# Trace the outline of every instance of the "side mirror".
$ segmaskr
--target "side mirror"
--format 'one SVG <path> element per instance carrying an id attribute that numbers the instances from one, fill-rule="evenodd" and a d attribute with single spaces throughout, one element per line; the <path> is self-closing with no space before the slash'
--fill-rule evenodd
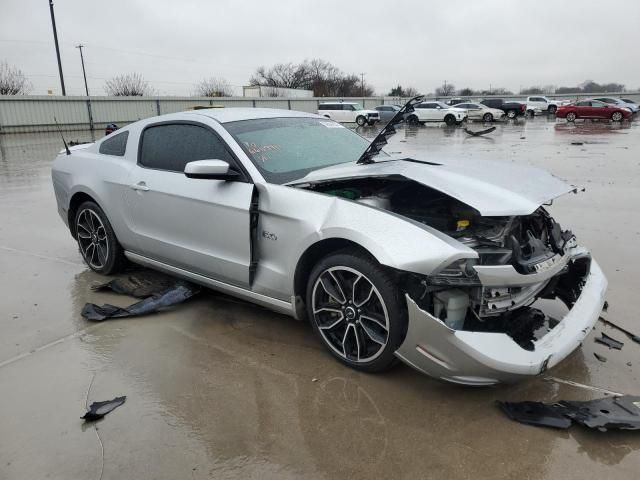
<path id="1" fill-rule="evenodd" d="M 201 160 L 189 162 L 185 166 L 184 173 L 188 178 L 201 179 L 231 180 L 235 180 L 240 176 L 239 172 L 230 167 L 228 163 L 222 160 L 214 159 L 209 160 Z"/>

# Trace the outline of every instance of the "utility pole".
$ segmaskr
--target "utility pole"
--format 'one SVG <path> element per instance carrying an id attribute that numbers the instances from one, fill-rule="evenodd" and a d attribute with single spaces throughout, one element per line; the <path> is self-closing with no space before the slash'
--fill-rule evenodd
<path id="1" fill-rule="evenodd" d="M 84 62 L 83 57 L 83 53 L 82 48 L 85 46 L 81 44 L 77 45 L 76 48 L 78 48 L 80 52 L 82 68 L 84 80 L 86 95 L 88 98 L 89 94 L 86 75 Z"/>
<path id="2" fill-rule="evenodd" d="M 58 66 L 60 79 L 62 94 L 64 96 L 66 96 L 66 92 L 65 87 L 61 62 L 59 46 L 58 42 L 54 11 L 53 4 L 53 0 L 49 0 L 50 12 L 55 44 L 57 59 Z"/>
<path id="3" fill-rule="evenodd" d="M 364 93 L 364 77 L 365 73 L 361 73 L 361 94 L 364 99 L 365 94 Z"/>

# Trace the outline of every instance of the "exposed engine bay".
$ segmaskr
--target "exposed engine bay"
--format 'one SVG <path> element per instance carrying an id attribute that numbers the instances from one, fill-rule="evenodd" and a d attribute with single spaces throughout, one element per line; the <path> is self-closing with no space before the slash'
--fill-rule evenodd
<path id="1" fill-rule="evenodd" d="M 570 309 L 579 296 L 590 267 L 590 255 L 568 259 L 567 251 L 577 245 L 572 231 L 562 229 L 543 207 L 526 216 L 484 217 L 476 210 L 452 197 L 401 176 L 388 177 L 348 179 L 305 185 L 307 189 L 359 202 L 394 213 L 429 226 L 455 239 L 478 252 L 478 258 L 462 260 L 447 266 L 427 277 L 405 279 L 405 289 L 420 307 L 438 318 L 451 328 L 457 330 L 499 332 L 506 333 L 524 349 L 533 350 L 535 341 L 553 328 L 559 322 L 532 304 L 541 299 L 559 300 Z M 562 263 L 562 268 L 553 276 L 538 283 L 508 284 L 501 286 L 486 286 L 480 281 L 475 266 L 511 265 L 520 275 L 534 275 L 556 267 Z"/>

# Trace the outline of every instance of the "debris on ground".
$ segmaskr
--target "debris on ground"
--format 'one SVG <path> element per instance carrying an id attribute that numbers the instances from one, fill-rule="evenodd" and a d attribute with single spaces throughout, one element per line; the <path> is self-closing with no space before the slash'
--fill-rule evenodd
<path id="1" fill-rule="evenodd" d="M 621 350 L 624 345 L 624 343 L 617 340 L 609 336 L 604 333 L 601 333 L 601 337 L 596 337 L 594 342 L 608 346 L 610 349 L 614 349 Z"/>
<path id="2" fill-rule="evenodd" d="M 594 354 L 595 358 L 599 360 L 601 362 L 607 362 L 607 358 L 604 356 L 597 354 L 599 353 L 594 352 Z"/>
<path id="3" fill-rule="evenodd" d="M 476 132 L 466 129 L 468 128 L 464 128 L 464 132 L 472 136 L 479 136 L 487 134 L 492 132 L 496 130 L 495 126 L 483 130 L 478 131 L 474 131 Z"/>
<path id="4" fill-rule="evenodd" d="M 613 322 L 602 317 L 600 317 L 600 320 L 604 323 L 624 333 L 632 340 L 637 343 L 640 343 L 640 336 L 639 336 L 628 330 L 623 327 L 620 326 Z M 607 310 L 603 308 L 603 310 L 605 310 L 606 311 Z M 608 307 L 608 304 L 605 306 Z"/>
<path id="5" fill-rule="evenodd" d="M 579 142 L 575 141 L 577 142 L 571 142 L 571 145 L 575 145 L 579 146 L 584 145 L 584 142 Z"/>
<path id="6" fill-rule="evenodd" d="M 571 420 L 556 411 L 553 405 L 548 405 L 541 402 L 533 402 L 529 401 L 519 402 L 500 402 L 499 400 L 498 404 L 505 414 L 514 421 L 527 424 L 545 426 L 553 428 L 568 429 L 571 425 Z"/>
<path id="7" fill-rule="evenodd" d="M 106 283 L 95 285 L 90 288 L 94 291 L 99 291 L 110 290 L 116 293 L 128 295 L 138 298 L 145 298 L 171 288 L 176 282 L 175 278 L 156 272 L 148 270 L 144 270 L 125 277 L 116 278 Z"/>
<path id="8" fill-rule="evenodd" d="M 640 396 L 624 395 L 623 396 L 604 398 L 587 401 L 562 401 L 551 404 L 527 401 L 523 402 L 497 402 L 499 406 L 508 417 L 521 423 L 563 429 L 567 429 L 574 423 L 590 428 L 602 431 L 613 430 L 640 430 Z"/>
<path id="9" fill-rule="evenodd" d="M 142 300 L 126 307 L 120 307 L 108 304 L 100 306 L 92 303 L 85 304 L 81 312 L 82 316 L 88 320 L 95 321 L 101 321 L 111 318 L 123 318 L 144 315 L 183 302 L 200 292 L 200 287 L 194 284 L 154 272 L 142 271 L 131 275 L 126 278 L 117 278 L 106 283 L 91 287 L 95 291 L 110 290 L 116 293 L 130 295 Z"/>
<path id="10" fill-rule="evenodd" d="M 95 421 L 103 417 L 126 402 L 126 396 L 121 396 L 108 401 L 94 402 L 90 405 L 89 410 L 80 418 L 85 420 L 85 422 Z"/>

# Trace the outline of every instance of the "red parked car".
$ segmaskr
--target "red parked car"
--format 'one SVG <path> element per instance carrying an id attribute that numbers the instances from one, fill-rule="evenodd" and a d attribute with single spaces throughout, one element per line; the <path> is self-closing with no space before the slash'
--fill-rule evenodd
<path id="1" fill-rule="evenodd" d="M 595 100 L 582 100 L 572 104 L 559 106 L 556 112 L 556 117 L 561 118 L 566 118 L 568 122 L 572 122 L 578 118 L 593 119 L 610 119 L 614 121 L 619 121 L 632 117 L 632 112 L 628 109 L 619 107 Z"/>

